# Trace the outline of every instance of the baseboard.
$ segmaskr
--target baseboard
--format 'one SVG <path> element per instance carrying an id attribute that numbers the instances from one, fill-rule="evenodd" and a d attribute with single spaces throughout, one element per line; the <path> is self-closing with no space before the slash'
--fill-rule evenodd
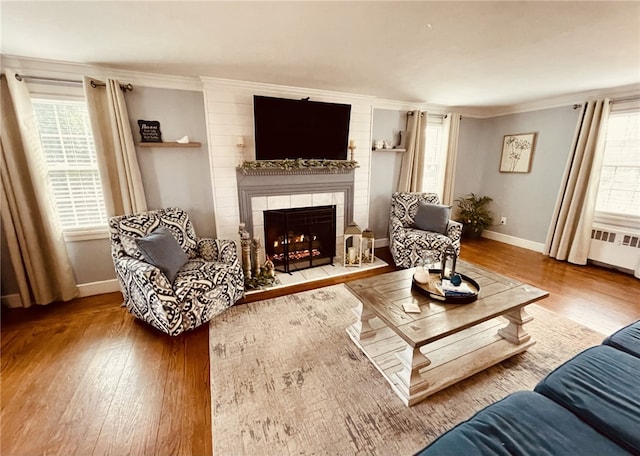
<path id="1" fill-rule="evenodd" d="M 120 291 L 120 287 L 119 283 L 117 279 L 108 280 L 88 283 L 78 284 L 79 293 L 79 297 L 83 297 L 96 295 Z"/>
<path id="2" fill-rule="evenodd" d="M 384 238 L 380 239 L 375 239 L 375 247 L 388 247 L 389 245 L 389 238 Z"/>
<path id="3" fill-rule="evenodd" d="M 1 301 L 1 305 L 4 306 L 11 308 L 17 308 L 22 307 L 22 303 L 20 297 L 20 295 L 16 293 L 17 294 L 4 295 L 0 297 Z"/>
<path id="4" fill-rule="evenodd" d="M 531 241 L 524 239 L 492 231 L 486 230 L 482 232 L 482 237 L 502 242 L 508 244 L 534 251 L 539 253 L 543 253 L 544 249 L 544 244 L 536 242 Z"/>

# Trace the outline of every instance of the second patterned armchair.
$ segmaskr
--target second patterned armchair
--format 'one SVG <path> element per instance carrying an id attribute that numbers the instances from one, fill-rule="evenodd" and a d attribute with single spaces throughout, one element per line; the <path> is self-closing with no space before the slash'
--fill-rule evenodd
<path id="1" fill-rule="evenodd" d="M 439 205 L 439 197 L 436 193 L 397 192 L 392 195 L 389 222 L 390 250 L 396 266 L 404 268 L 414 267 L 419 265 L 428 251 L 435 252 L 439 259 L 443 252 L 449 245 L 453 246 L 458 254 L 460 250 L 460 242 L 462 231 L 462 223 L 455 221 L 449 220 L 450 208 Z"/>

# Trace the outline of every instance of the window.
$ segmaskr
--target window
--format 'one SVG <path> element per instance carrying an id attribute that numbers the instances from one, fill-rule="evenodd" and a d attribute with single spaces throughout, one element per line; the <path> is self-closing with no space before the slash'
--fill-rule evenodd
<path id="1" fill-rule="evenodd" d="M 603 163 L 596 207 L 599 217 L 606 216 L 631 217 L 640 220 L 640 111 L 628 112 L 617 112 L 613 108 L 607 126 Z"/>
<path id="2" fill-rule="evenodd" d="M 94 228 L 106 228 L 107 220 L 105 205 L 95 149 L 86 105 L 85 101 L 75 101 L 52 99 L 34 99 L 33 104 L 39 125 L 42 145 L 46 159 L 48 179 L 59 218 L 64 230 L 84 230 Z"/>
<path id="3" fill-rule="evenodd" d="M 441 115 L 437 116 L 430 116 L 428 118 L 426 132 L 425 157 L 423 175 L 423 192 L 432 192 L 442 196 L 445 164 L 444 159 L 445 158 L 443 141 L 444 133 L 443 118 Z"/>

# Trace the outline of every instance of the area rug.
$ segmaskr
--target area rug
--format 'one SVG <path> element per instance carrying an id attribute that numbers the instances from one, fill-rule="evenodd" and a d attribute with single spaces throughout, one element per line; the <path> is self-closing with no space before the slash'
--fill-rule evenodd
<path id="1" fill-rule="evenodd" d="M 357 306 L 357 299 L 342 284 L 234 307 L 210 322 L 210 346 L 212 425 L 214 455 L 411 455 L 460 421 L 468 418 L 481 408 L 518 390 L 533 388 L 540 379 L 558 365 L 583 349 L 601 342 L 604 336 L 535 305 L 530 305 L 527 310 L 535 319 L 525 327 L 538 342 L 527 351 L 456 384 L 411 407 L 404 405 L 381 375 L 349 338 L 345 330 L 356 319 L 350 308 Z"/>

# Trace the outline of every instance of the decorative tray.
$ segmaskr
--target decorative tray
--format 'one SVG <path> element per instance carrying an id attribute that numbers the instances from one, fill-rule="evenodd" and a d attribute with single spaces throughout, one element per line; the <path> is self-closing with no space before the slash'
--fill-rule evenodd
<path id="1" fill-rule="evenodd" d="M 461 278 L 463 283 L 466 283 L 475 293 L 470 295 L 454 296 L 443 296 L 440 290 L 430 284 L 422 284 L 416 281 L 415 278 L 412 278 L 412 289 L 417 291 L 417 292 L 435 300 L 453 304 L 464 304 L 473 302 L 477 300 L 480 289 L 479 284 L 474 280 L 463 274 L 457 273 Z M 440 282 L 440 270 L 432 270 L 431 275 L 431 282 Z"/>

